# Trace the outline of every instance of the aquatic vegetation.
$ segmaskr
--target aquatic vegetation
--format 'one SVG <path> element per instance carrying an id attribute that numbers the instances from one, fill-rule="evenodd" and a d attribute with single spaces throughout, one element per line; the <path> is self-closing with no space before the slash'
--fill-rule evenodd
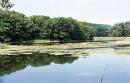
<path id="1" fill-rule="evenodd" d="M 130 40 L 130 37 L 94 37 L 94 41 L 120 41 L 125 40 L 123 41 Z"/>
<path id="2" fill-rule="evenodd" d="M 5 49 L 10 47 L 6 44 L 1 44 L 0 42 L 0 49 Z"/>

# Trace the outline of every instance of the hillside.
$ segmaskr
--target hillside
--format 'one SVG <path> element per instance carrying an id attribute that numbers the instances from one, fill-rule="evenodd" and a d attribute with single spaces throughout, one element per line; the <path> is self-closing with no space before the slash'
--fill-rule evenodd
<path id="1" fill-rule="evenodd" d="M 93 29 L 95 34 L 93 35 L 96 37 L 104 37 L 109 35 L 109 30 L 110 30 L 112 26 L 111 25 L 103 24 L 96 24 L 90 23 L 90 25 Z"/>

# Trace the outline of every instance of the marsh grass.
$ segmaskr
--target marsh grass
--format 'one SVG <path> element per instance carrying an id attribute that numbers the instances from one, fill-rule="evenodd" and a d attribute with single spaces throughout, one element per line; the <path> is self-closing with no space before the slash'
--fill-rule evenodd
<path id="1" fill-rule="evenodd" d="M 37 39 L 36 40 L 32 40 L 22 41 L 12 42 L 9 44 L 18 45 L 32 45 L 37 44 L 42 45 L 40 44 L 48 45 L 52 45 L 54 43 L 59 43 L 59 41 L 51 40 L 46 40 L 42 39 L 44 40 Z"/>
<path id="2" fill-rule="evenodd" d="M 120 39 L 121 38 L 127 39 L 127 41 L 107 41 L 106 39 L 110 40 L 116 38 L 114 37 L 94 37 L 97 38 L 98 41 L 87 42 L 83 42 L 69 43 L 57 43 L 60 41 L 43 40 L 32 40 L 24 42 L 22 43 L 31 43 L 28 45 L 24 44 L 18 45 L 20 44 L 16 45 L 18 44 L 14 45 L 16 44 L 12 45 L 8 45 L 10 46 L 9 49 L 5 50 L 0 50 L 0 54 L 2 53 L 3 55 L 3 52 L 7 54 L 8 52 L 9 54 L 15 52 L 20 53 L 27 52 L 28 54 L 28 50 L 30 52 L 37 52 L 35 51 L 45 52 L 46 50 L 48 51 L 52 51 L 49 53 L 54 54 L 55 54 L 55 53 L 59 55 L 60 54 L 69 54 L 72 52 L 64 51 L 66 52 L 62 51 L 58 51 L 61 50 L 71 50 L 69 51 L 76 50 L 80 50 L 78 51 L 74 51 L 74 53 L 72 54 L 86 55 L 86 51 L 85 53 L 80 51 L 83 50 L 91 49 L 104 48 L 114 48 L 114 49 L 118 48 L 122 48 L 122 47 L 119 47 L 120 43 L 122 45 L 126 44 L 125 45 L 129 42 L 127 42 L 130 38 L 130 37 L 115 37 Z M 0 44 L 0 49 L 4 49 L 9 47 L 8 46 L 7 44 Z M 52 43 L 54 44 L 44 44 L 46 43 Z M 56 52 L 54 51 L 52 50 L 56 50 Z M 126 46 L 124 47 L 123 48 L 126 48 Z M 57 42 L 56 45 L 55 42 L 56 42 Z M 102 41 L 103 40 L 105 41 Z"/>
<path id="3" fill-rule="evenodd" d="M 30 42 L 35 43 L 51 43 L 60 42 L 58 41 L 52 40 L 54 41 L 50 40 L 33 40 Z"/>
<path id="4" fill-rule="evenodd" d="M 10 47 L 6 44 L 4 44 L 0 43 L 0 49 L 5 49 Z"/>
<path id="5" fill-rule="evenodd" d="M 130 41 L 130 37 L 94 37 L 94 41 Z"/>

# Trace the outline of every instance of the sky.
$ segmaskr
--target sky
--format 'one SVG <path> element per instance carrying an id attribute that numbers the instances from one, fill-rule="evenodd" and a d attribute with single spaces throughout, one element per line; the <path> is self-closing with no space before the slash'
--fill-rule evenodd
<path id="1" fill-rule="evenodd" d="M 10 1 L 16 5 L 11 9 L 25 14 L 28 16 L 35 15 L 44 15 L 52 17 L 73 17 L 73 18 L 78 20 L 83 21 L 94 23 L 103 24 L 108 24 L 112 25 L 116 23 L 121 22 L 130 21 L 130 0 L 12 0 Z"/>

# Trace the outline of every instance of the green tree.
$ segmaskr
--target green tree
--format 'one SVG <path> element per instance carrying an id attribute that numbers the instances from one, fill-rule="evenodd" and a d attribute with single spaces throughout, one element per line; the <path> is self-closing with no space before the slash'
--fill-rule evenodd
<path id="1" fill-rule="evenodd" d="M 130 21 L 126 21 L 128 22 L 125 22 L 125 26 L 127 27 L 128 31 L 127 32 L 127 36 L 130 36 Z"/>
<path id="2" fill-rule="evenodd" d="M 78 21 L 74 19 L 69 17 L 70 18 L 67 18 L 70 25 L 68 31 L 70 39 L 73 40 L 79 41 L 84 40 L 83 32 L 82 31 L 80 27 L 80 25 Z"/>
<path id="3" fill-rule="evenodd" d="M 21 42 L 26 40 L 37 39 L 48 39 L 52 40 L 67 41 L 72 41 L 70 40 L 77 41 L 82 41 L 89 40 L 93 38 L 93 32 L 91 28 L 88 23 L 84 22 L 80 22 L 74 19 L 69 17 L 69 18 L 60 17 L 56 18 L 51 18 L 47 16 L 33 16 L 27 17 L 23 14 L 14 11 L 4 10 L 0 10 L 0 41 L 3 42 L 14 42 L 21 41 Z"/>
<path id="4" fill-rule="evenodd" d="M 59 17 L 60 18 L 55 18 L 47 20 L 45 24 L 46 30 L 48 32 L 45 32 L 49 34 L 46 35 L 47 38 L 55 40 L 66 41 L 74 40 L 78 41 L 76 40 L 82 41 L 83 39 L 83 41 L 87 40 L 92 39 L 93 35 L 92 34 L 92 30 L 88 24 L 87 23 L 83 25 L 84 24 L 80 25 L 82 24 L 78 22 L 78 21 L 71 18 L 67 18 Z"/>
<path id="5" fill-rule="evenodd" d="M 94 35 L 94 33 L 91 27 L 90 28 L 90 24 L 86 22 L 80 22 L 80 27 L 83 33 L 84 38 L 83 36 L 84 40 L 92 40 Z"/>
<path id="6" fill-rule="evenodd" d="M 45 24 L 46 20 L 50 19 L 50 17 L 46 16 L 41 16 L 43 15 L 39 16 L 32 16 L 27 19 L 30 20 L 30 25 L 29 23 L 30 27 L 30 31 L 29 32 L 31 33 L 32 39 L 39 39 L 46 38 L 45 34 L 46 36 L 46 30 L 48 29 L 45 29 Z"/>
<path id="7" fill-rule="evenodd" d="M 110 31 L 110 36 L 119 37 L 123 36 L 122 37 L 128 36 L 129 31 L 128 28 L 125 23 L 117 23 L 119 24 L 115 24 Z"/>
<path id="8" fill-rule="evenodd" d="M 27 26 L 28 22 L 27 21 L 26 22 L 27 18 L 24 14 L 18 13 L 14 11 L 0 10 L 3 12 L 0 12 L 0 19 L 1 17 L 0 21 L 1 23 L 0 30 L 1 34 L 3 34 L 2 38 L 3 36 L 3 38 L 0 39 L 3 41 L 22 41 L 28 39 L 28 35 L 29 37 L 30 35 L 28 32 L 29 28 Z M 5 38 L 6 36 L 7 40 Z M 3 39 L 5 40 L 2 40 Z"/>
<path id="9" fill-rule="evenodd" d="M 94 24 L 90 23 L 90 25 L 92 28 L 94 32 L 94 36 L 97 37 L 105 37 L 109 36 L 109 32 L 112 26 L 111 25 L 101 24 Z"/>
<path id="10" fill-rule="evenodd" d="M 10 0 L 0 0 L 0 6 L 5 9 L 9 9 L 13 7 L 15 5 L 11 3 Z"/>
<path id="11" fill-rule="evenodd" d="M 68 40 L 69 36 L 68 38 L 69 34 L 68 35 L 69 24 L 66 18 L 60 17 L 59 18 L 55 18 L 47 20 L 45 24 L 46 30 L 46 37 L 50 39 L 56 40 L 60 40 L 60 41 L 64 40 Z"/>

